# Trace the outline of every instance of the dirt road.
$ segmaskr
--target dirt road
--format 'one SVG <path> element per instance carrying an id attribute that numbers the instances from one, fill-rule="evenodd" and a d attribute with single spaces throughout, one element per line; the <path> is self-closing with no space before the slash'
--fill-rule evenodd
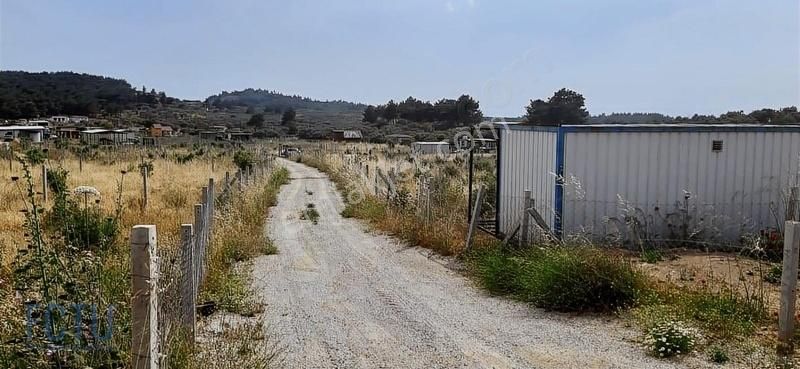
<path id="1" fill-rule="evenodd" d="M 344 219 L 339 215 L 344 205 L 333 185 L 324 174 L 300 164 L 284 161 L 293 179 L 280 193 L 278 206 L 272 210 L 268 233 L 279 249 L 279 254 L 257 258 L 253 269 L 255 289 L 266 305 L 265 317 L 269 332 L 284 343 L 286 367 L 295 368 L 670 368 L 680 366 L 648 357 L 630 341 L 631 332 L 599 319 L 577 318 L 542 312 L 527 305 L 489 296 L 462 275 L 449 269 L 445 260 L 437 257 L 429 258 L 426 250 L 404 247 L 392 238 L 372 234 L 356 220 Z M 313 203 L 321 215 L 317 225 L 298 216 L 307 203 Z"/>

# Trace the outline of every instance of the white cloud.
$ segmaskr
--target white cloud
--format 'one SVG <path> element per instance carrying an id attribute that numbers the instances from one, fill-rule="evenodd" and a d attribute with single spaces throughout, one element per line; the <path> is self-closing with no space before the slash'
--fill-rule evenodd
<path id="1" fill-rule="evenodd" d="M 477 5 L 477 0 L 447 0 L 445 3 L 445 8 L 447 12 L 452 13 L 464 9 L 474 9 Z"/>

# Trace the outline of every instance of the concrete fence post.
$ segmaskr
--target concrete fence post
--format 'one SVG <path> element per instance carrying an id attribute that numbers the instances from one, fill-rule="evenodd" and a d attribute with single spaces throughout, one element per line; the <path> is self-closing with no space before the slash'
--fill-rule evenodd
<path id="1" fill-rule="evenodd" d="M 181 224 L 181 248 L 182 252 L 181 256 L 182 266 L 181 282 L 180 286 L 181 290 L 181 323 L 187 336 L 188 342 L 193 346 L 196 339 L 196 303 L 195 268 L 194 260 L 195 256 L 195 252 L 193 236 L 193 224 Z"/>
<path id="2" fill-rule="evenodd" d="M 132 228 L 130 240 L 131 246 L 132 294 L 131 306 L 132 310 L 131 317 L 132 343 L 131 360 L 133 369 L 155 369 L 159 368 L 158 327 L 158 296 L 157 292 L 158 280 L 157 237 L 155 225 L 137 225 Z"/>
<path id="3" fill-rule="evenodd" d="M 531 190 L 524 190 L 522 216 L 520 241 L 522 246 L 527 246 L 530 242 L 530 217 L 528 213 L 528 209 L 530 208 L 531 198 Z"/>
<path id="4" fill-rule="evenodd" d="M 795 324 L 795 306 L 797 295 L 798 259 L 800 255 L 800 222 L 794 221 L 787 221 L 785 224 L 783 260 L 783 266 L 781 282 L 781 293 L 779 317 L 779 327 L 778 336 L 779 342 L 777 348 L 778 355 L 791 355 L 794 350 L 793 340 Z"/>
<path id="5" fill-rule="evenodd" d="M 44 163 L 42 166 L 42 187 L 43 201 L 45 204 L 48 200 L 48 186 L 47 171 L 47 167 Z"/>

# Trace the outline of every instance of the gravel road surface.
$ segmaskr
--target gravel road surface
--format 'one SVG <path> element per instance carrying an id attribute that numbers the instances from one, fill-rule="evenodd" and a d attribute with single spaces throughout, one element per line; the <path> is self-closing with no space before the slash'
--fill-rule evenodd
<path id="1" fill-rule="evenodd" d="M 266 306 L 264 315 L 269 332 L 283 343 L 285 366 L 292 368 L 675 368 L 683 365 L 653 359 L 631 341 L 635 334 L 619 324 L 598 318 L 575 317 L 543 312 L 528 305 L 489 296 L 461 274 L 447 267 L 448 259 L 432 256 L 424 249 L 407 247 L 393 238 L 372 234 L 360 221 L 341 218 L 340 213 L 344 206 L 341 197 L 324 174 L 312 168 L 284 160 L 293 181 L 282 189 L 277 206 L 271 210 L 268 233 L 279 249 L 279 254 L 257 258 L 253 268 L 255 289 Z M 320 214 L 318 225 L 299 217 L 307 203 L 313 203 Z"/>

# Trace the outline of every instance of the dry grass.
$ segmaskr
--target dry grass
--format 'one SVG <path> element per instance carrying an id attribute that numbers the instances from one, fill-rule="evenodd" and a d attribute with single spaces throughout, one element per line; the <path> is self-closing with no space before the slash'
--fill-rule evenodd
<path id="1" fill-rule="evenodd" d="M 117 358 L 100 358 L 96 363 L 126 362 L 130 343 L 129 328 L 130 264 L 127 238 L 131 227 L 137 224 L 155 224 L 158 230 L 159 255 L 174 255 L 179 247 L 179 225 L 193 221 L 193 204 L 199 202 L 201 190 L 211 176 L 220 184 L 226 171 L 235 171 L 231 160 L 217 157 L 213 172 L 210 156 L 197 157 L 192 161 L 181 164 L 174 160 L 175 156 L 187 152 L 182 149 L 171 150 L 153 149 L 149 151 L 96 151 L 90 160 L 84 160 L 82 172 L 77 157 L 51 151 L 48 166 L 69 170 L 68 187 L 91 186 L 100 191 L 97 206 L 112 215 L 117 207 L 118 196 L 121 204 L 120 235 L 110 250 L 105 251 L 100 259 L 102 272 L 99 276 L 102 303 L 116 305 L 114 321 L 115 326 L 111 344 Z M 4 162 L 0 169 L 0 196 L 4 201 L 0 202 L 0 307 L 0 322 L 0 340 L 14 339 L 24 334 L 25 317 L 22 302 L 15 298 L 11 284 L 15 280 L 10 266 L 20 247 L 25 245 L 26 239 L 23 229 L 24 215 L 20 210 L 24 208 L 22 181 L 12 182 L 11 177 L 23 177 L 21 164 Z M 153 171 L 148 179 L 149 201 L 146 211 L 142 211 L 142 179 L 138 167 L 142 159 L 153 162 Z M 32 169 L 33 181 L 41 192 L 41 166 Z M 37 200 L 41 201 L 41 195 L 37 195 Z"/>
<path id="2" fill-rule="evenodd" d="M 443 255 L 458 255 L 463 249 L 467 231 L 466 211 L 467 197 L 467 167 L 460 156 L 452 155 L 447 160 L 433 156 L 425 156 L 412 159 L 407 149 L 403 147 L 390 148 L 385 145 L 340 145 L 332 147 L 335 152 L 316 153 L 314 147 L 308 147 L 301 161 L 306 164 L 315 167 L 328 174 L 348 201 L 344 216 L 367 220 L 376 228 L 405 240 L 411 244 L 431 249 Z M 377 168 L 385 174 L 393 171 L 397 173 L 395 180 L 397 196 L 388 202 L 384 195 L 376 196 L 373 191 Z M 430 217 L 422 211 L 425 196 L 420 196 L 418 182 L 420 176 L 431 177 L 435 185 L 431 192 Z M 478 231 L 476 245 L 490 242 L 489 236 Z M 380 192 L 385 192 L 385 187 L 379 179 Z M 365 169 L 369 165 L 369 175 Z"/>
<path id="3" fill-rule="evenodd" d="M 142 179 L 137 167 L 141 159 L 141 155 L 127 155 L 123 153 L 106 153 L 97 160 L 83 162 L 83 170 L 79 172 L 79 163 L 76 157 L 68 155 L 48 161 L 49 167 L 62 167 L 70 172 L 69 188 L 85 185 L 97 188 L 101 194 L 99 206 L 108 212 L 114 212 L 118 182 L 123 178 L 122 197 L 123 211 L 122 215 L 123 235 L 135 224 L 155 224 L 159 231 L 159 247 L 176 247 L 180 224 L 190 222 L 193 217 L 193 210 L 191 205 L 199 201 L 200 190 L 212 176 L 218 182 L 224 178 L 225 171 L 236 171 L 230 161 L 216 160 L 214 173 L 212 172 L 210 159 L 197 159 L 185 164 L 179 164 L 169 159 L 157 158 L 153 160 L 154 170 L 148 180 L 149 192 L 149 204 L 146 212 L 141 212 L 142 188 Z M 14 257 L 17 247 L 25 242 L 21 228 L 24 218 L 20 211 L 23 207 L 23 191 L 11 180 L 12 176 L 22 176 L 20 163 L 14 163 L 10 170 L 7 162 L 0 166 L 0 196 L 3 200 L 0 204 L 0 246 L 0 263 L 6 266 Z M 41 168 L 37 167 L 33 172 L 34 180 L 41 192 Z M 128 171 L 123 177 L 121 172 Z"/>

